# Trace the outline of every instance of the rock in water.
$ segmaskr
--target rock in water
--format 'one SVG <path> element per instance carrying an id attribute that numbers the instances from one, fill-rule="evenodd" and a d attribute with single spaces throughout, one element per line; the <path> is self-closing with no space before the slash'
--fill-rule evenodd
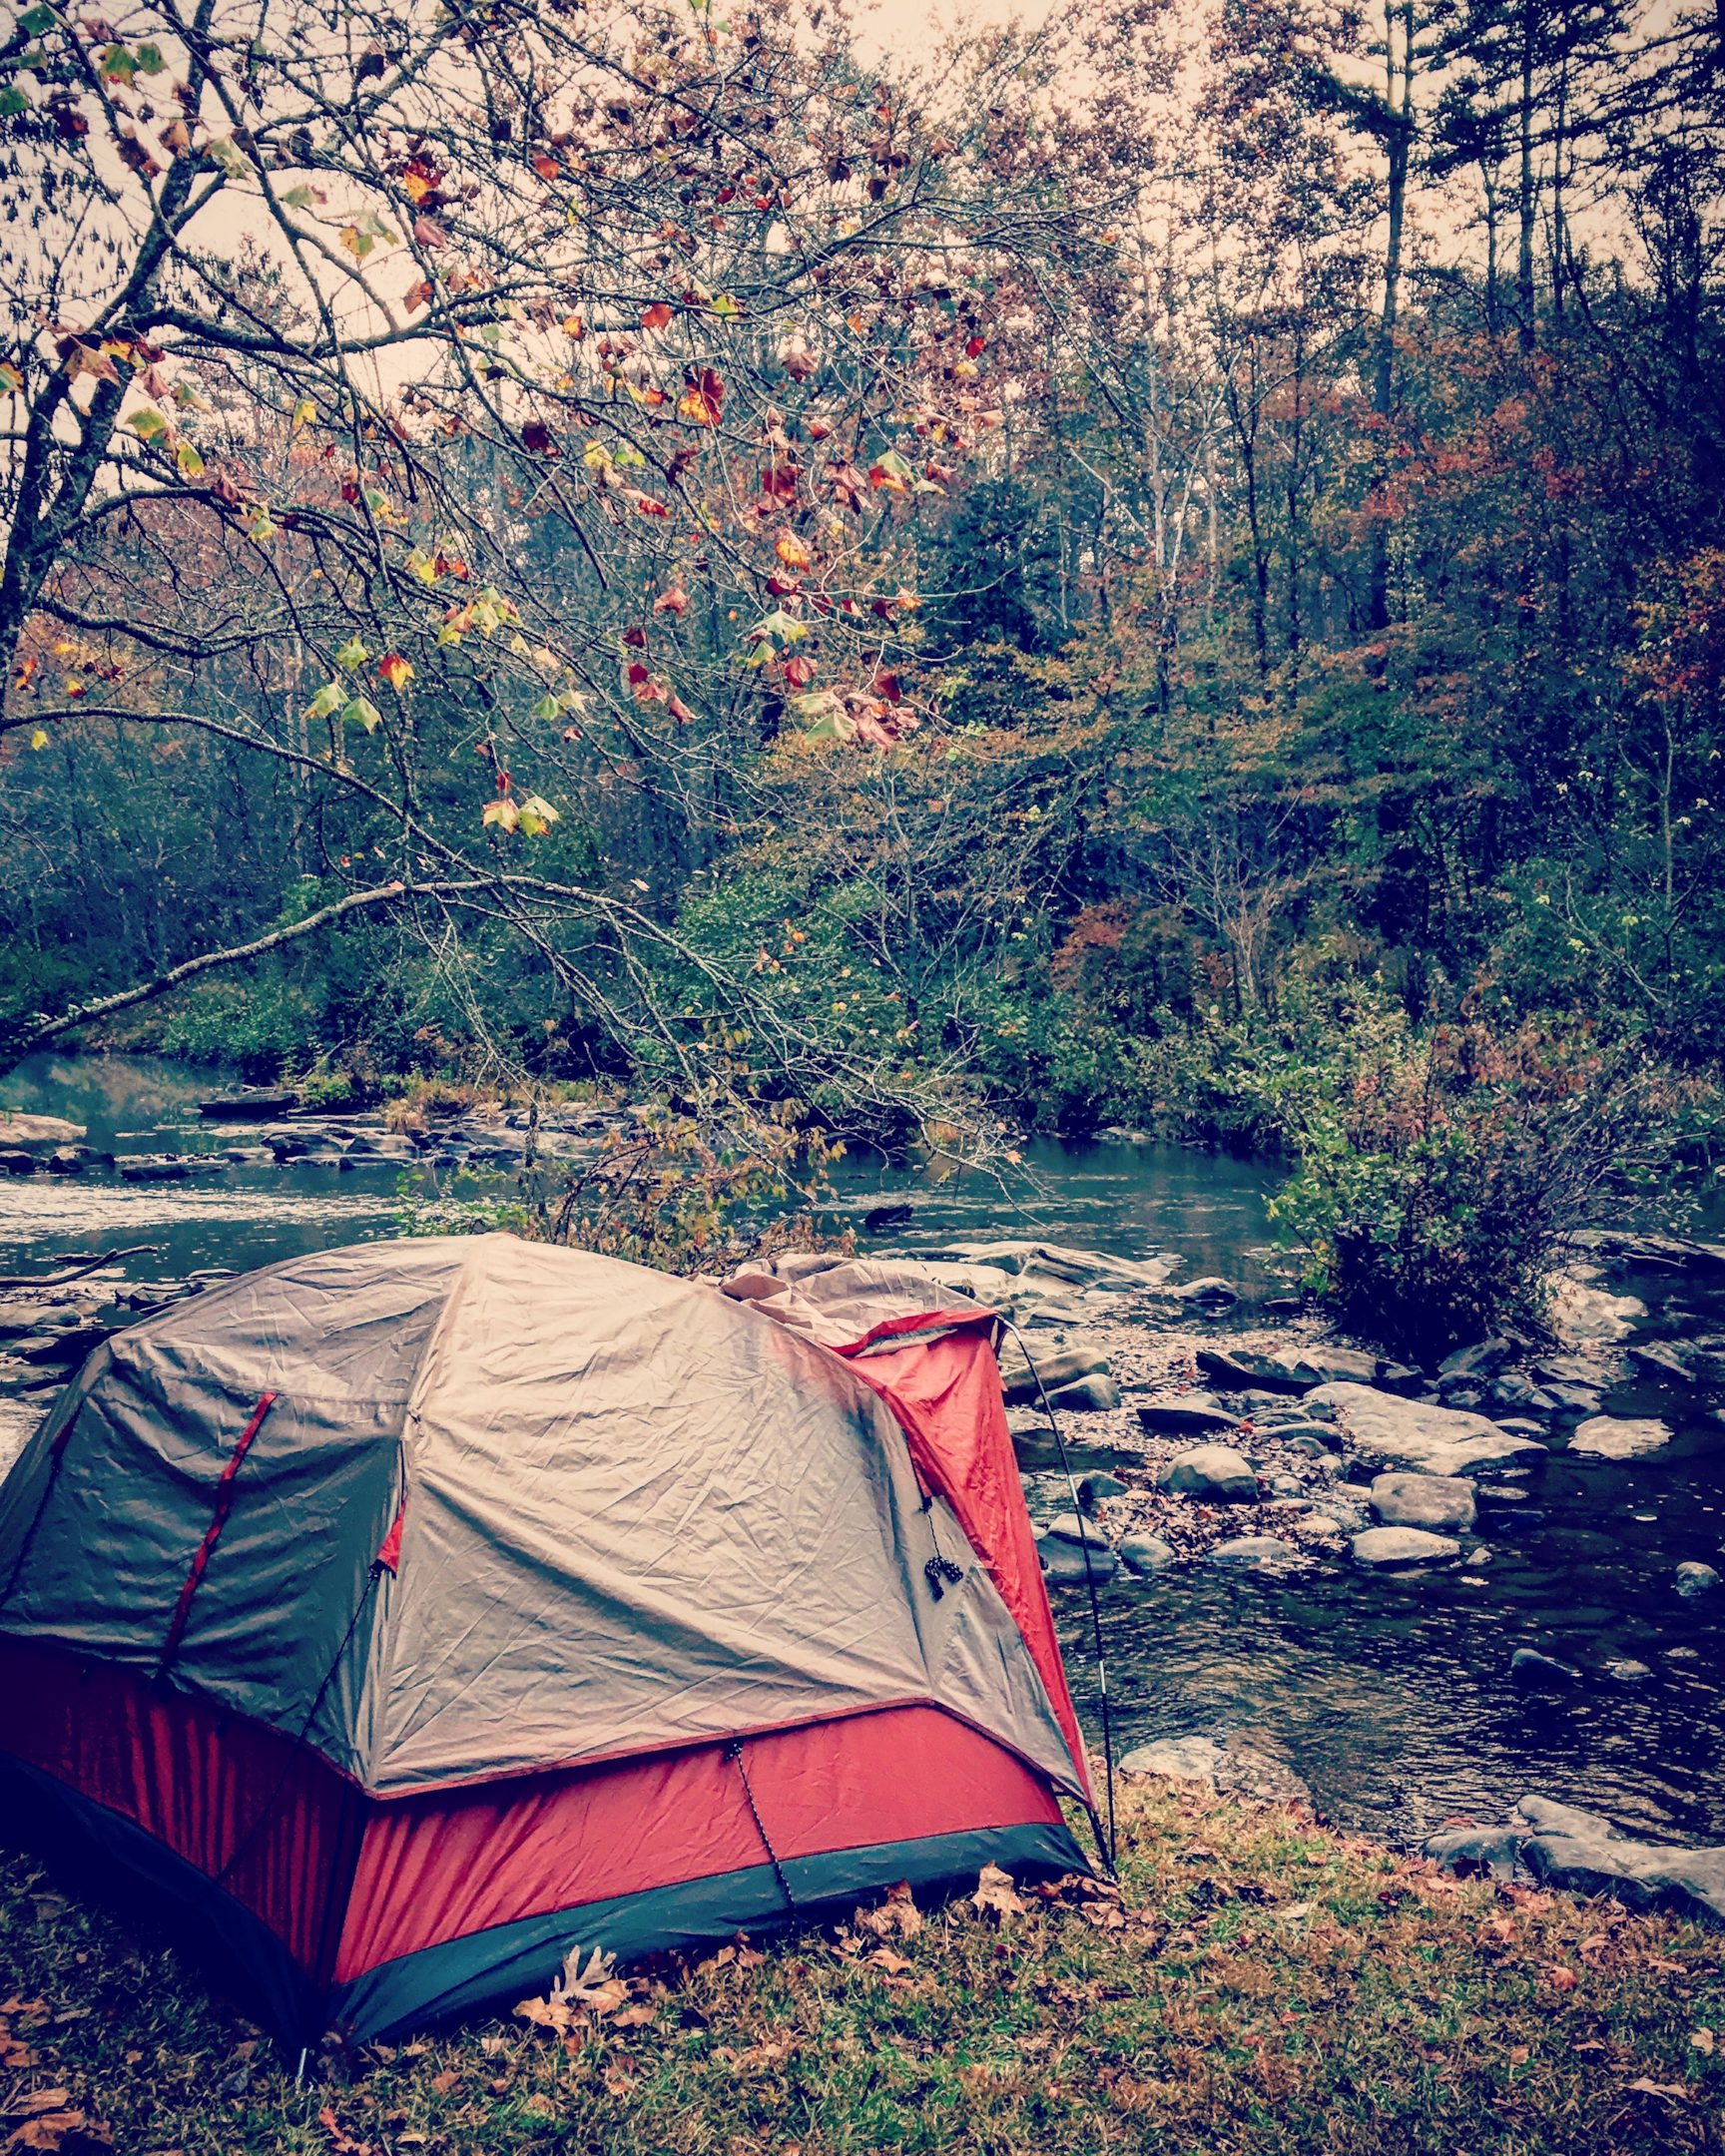
<path id="1" fill-rule="evenodd" d="M 1571 1666 L 1531 1648 L 1522 1647 L 1515 1650 L 1510 1659 L 1510 1674 L 1520 1682 L 1542 1688 L 1578 1680 L 1581 1673 Z"/>
<path id="2" fill-rule="evenodd" d="M 1183 1286 L 1167 1289 L 1166 1293 L 1182 1301 L 1194 1304 L 1203 1311 L 1218 1312 L 1230 1308 L 1239 1301 L 1239 1292 L 1232 1284 L 1219 1278 L 1206 1278 Z"/>
<path id="3" fill-rule="evenodd" d="M 56 1117 L 0 1111 L 0 1148 L 44 1155 L 51 1154 L 60 1147 L 77 1144 L 87 1137 L 87 1128 Z"/>
<path id="4" fill-rule="evenodd" d="M 1183 1452 L 1167 1463 L 1158 1478 L 1159 1486 L 1175 1493 L 1223 1499 L 1255 1500 L 1258 1494 L 1257 1475 L 1249 1463 L 1238 1451 L 1219 1445 L 1200 1445 Z"/>
<path id="5" fill-rule="evenodd" d="M 1116 1548 L 1116 1555 L 1130 1573 L 1140 1577 L 1151 1576 L 1179 1562 L 1177 1554 L 1169 1544 L 1157 1537 L 1143 1534 L 1124 1536 Z"/>
<path id="6" fill-rule="evenodd" d="M 1112 1578 L 1119 1565 L 1114 1552 L 1098 1539 L 1084 1546 L 1052 1534 L 1041 1537 L 1037 1544 L 1044 1581 L 1052 1585 L 1082 1584 L 1089 1578 L 1099 1586 Z"/>
<path id="7" fill-rule="evenodd" d="M 1703 1563 L 1691 1561 L 1680 1564 L 1676 1569 L 1676 1580 L 1678 1592 L 1687 1598 L 1709 1592 L 1718 1585 L 1720 1575 L 1716 1569 Z"/>
<path id="8" fill-rule="evenodd" d="M 1613 1459 L 1636 1458 L 1660 1449 L 1671 1440 L 1672 1431 L 1663 1421 L 1651 1418 L 1625 1419 L 1600 1415 L 1580 1423 L 1570 1437 L 1567 1449 L 1571 1452 Z"/>
<path id="9" fill-rule="evenodd" d="M 1509 1433 L 1482 1415 L 1410 1400 L 1362 1384 L 1328 1383 L 1307 1396 L 1307 1408 L 1330 1406 L 1339 1412 L 1358 1450 L 1366 1455 L 1398 1461 L 1427 1473 L 1447 1476 L 1464 1474 L 1480 1467 L 1498 1467 L 1547 1456 L 1544 1444 Z"/>
<path id="10" fill-rule="evenodd" d="M 1374 1477 L 1371 1503 L 1383 1525 L 1466 1531 L 1473 1526 L 1476 1510 L 1473 1483 L 1460 1478 L 1410 1472 L 1391 1472 Z"/>
<path id="11" fill-rule="evenodd" d="M 1353 1537 L 1352 1550 L 1355 1561 L 1368 1569 L 1386 1570 L 1450 1560 L 1460 1555 L 1460 1545 L 1451 1539 L 1410 1527 L 1384 1526 L 1368 1530 Z"/>
<path id="12" fill-rule="evenodd" d="M 1292 1545 L 1272 1535 L 1254 1535 L 1233 1538 L 1217 1545 L 1208 1553 L 1211 1561 L 1235 1567 L 1275 1569 L 1304 1562 L 1302 1554 Z"/>

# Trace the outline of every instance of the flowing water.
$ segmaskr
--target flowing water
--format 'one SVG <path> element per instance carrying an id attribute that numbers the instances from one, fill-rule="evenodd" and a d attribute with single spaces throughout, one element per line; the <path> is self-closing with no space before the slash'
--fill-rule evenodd
<path id="1" fill-rule="evenodd" d="M 1555 1453 L 1537 1478 L 1542 1530 L 1496 1541 L 1482 1588 L 1455 1571 L 1385 1579 L 1337 1566 L 1282 1581 L 1201 1566 L 1107 1589 L 1100 1600 L 1117 1750 L 1157 1735 L 1234 1731 L 1288 1760 L 1334 1817 L 1414 1840 L 1455 1814 L 1493 1822 L 1524 1791 L 1607 1812 L 1631 1830 L 1725 1841 L 1725 1585 L 1687 1602 L 1673 1588 L 1674 1566 L 1693 1557 L 1725 1570 L 1725 1428 L 1702 1393 L 1638 1382 L 1605 1396 L 1605 1412 L 1662 1415 L 1678 1432 L 1671 1446 L 1637 1462 L 1584 1464 Z M 1034 1146 L 1021 1184 L 962 1174 L 936 1184 L 862 1156 L 839 1171 L 839 1211 L 855 1223 L 886 1201 L 913 1208 L 889 1238 L 907 1249 L 958 1237 L 1034 1236 L 1133 1257 L 1178 1253 L 1184 1279 L 1221 1274 L 1243 1291 L 1237 1326 L 1288 1284 L 1265 1205 L 1276 1176 L 1262 1165 L 1168 1145 Z M 109 1176 L 0 1178 L 0 1270 L 26 1273 L 57 1253 L 153 1242 L 161 1256 L 132 1262 L 131 1277 L 167 1279 L 200 1267 L 249 1268 L 307 1249 L 393 1234 L 396 1170 L 239 1166 L 205 1182 L 129 1186 Z M 196 1100 L 217 1089 L 211 1073 L 155 1060 L 34 1058 L 0 1083 L 0 1106 L 65 1116 L 89 1126 L 89 1143 L 121 1153 L 219 1147 L 196 1123 Z M 1725 1331 L 1725 1279 L 1664 1273 L 1614 1278 L 1607 1285 L 1648 1303 L 1643 1335 Z M 1085 1598 L 1066 1592 L 1056 1606 L 1079 1707 L 1093 1721 L 1097 1700 Z M 1580 1667 L 1583 1681 L 1550 1694 L 1529 1693 L 1509 1678 L 1509 1657 L 1526 1644 Z"/>

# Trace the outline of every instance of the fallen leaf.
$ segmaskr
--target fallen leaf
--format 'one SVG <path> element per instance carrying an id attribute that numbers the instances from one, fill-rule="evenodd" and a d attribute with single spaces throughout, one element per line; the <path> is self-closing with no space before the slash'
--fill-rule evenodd
<path id="1" fill-rule="evenodd" d="M 1703 2027 L 1692 2031 L 1689 2041 L 1692 2047 L 1705 2055 L 1712 2056 L 1716 2047 L 1715 2033 L 1711 2028 Z"/>
<path id="2" fill-rule="evenodd" d="M 1544 1970 L 1548 1980 L 1553 1987 L 1562 1990 L 1574 1989 L 1578 1981 L 1573 1971 L 1561 1965 L 1550 1965 Z"/>
<path id="3" fill-rule="evenodd" d="M 1016 1892 L 1011 1875 L 990 1862 L 984 1865 L 979 1874 L 978 1889 L 971 1897 L 972 1903 L 979 1913 L 1001 1920 L 1007 1916 L 1025 1912 L 1026 1905 Z"/>
<path id="4" fill-rule="evenodd" d="M 1627 2082 L 1626 2087 L 1628 2092 L 1660 2097 L 1664 2099 L 1682 2101 L 1687 2100 L 1689 2091 L 1681 2084 L 1661 2084 L 1643 2076 Z"/>
<path id="5" fill-rule="evenodd" d="M 10 2118 L 23 2118 L 42 2112 L 65 2108 L 71 2104 L 70 2092 L 61 2086 L 23 2095 L 7 2103 L 4 2114 Z"/>
<path id="6" fill-rule="evenodd" d="M 909 1883 L 902 1880 L 887 1889 L 885 1900 L 878 1908 L 868 1911 L 858 1908 L 855 1920 L 860 1928 L 868 1930 L 881 1939 L 893 1934 L 908 1939 L 917 1936 L 923 1928 L 923 1918 L 914 1903 Z"/>
<path id="7" fill-rule="evenodd" d="M 430 2086 L 436 2093 L 445 2094 L 457 2085 L 460 2077 L 457 2071 L 449 2068 L 431 2077 Z"/>
<path id="8" fill-rule="evenodd" d="M 651 2024 L 656 2019 L 656 2008 L 649 2004 L 638 2004 L 617 2013 L 612 2017 L 612 2026 L 616 2028 L 643 2027 Z"/>
<path id="9" fill-rule="evenodd" d="M 911 1961 L 897 1954 L 889 1948 L 882 1946 L 867 1956 L 867 1966 L 881 1970 L 888 1975 L 898 1975 L 914 1966 Z"/>
<path id="10" fill-rule="evenodd" d="M 1529 2048 L 1523 2044 L 1510 2047 L 1508 2054 L 1509 2059 L 1512 2064 L 1524 2063 L 1529 2055 Z"/>

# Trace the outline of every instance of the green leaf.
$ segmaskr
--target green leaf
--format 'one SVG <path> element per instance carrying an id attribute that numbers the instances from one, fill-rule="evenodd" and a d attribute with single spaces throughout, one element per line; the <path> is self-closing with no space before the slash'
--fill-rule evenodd
<path id="1" fill-rule="evenodd" d="M 436 571 L 433 557 L 422 548 L 415 547 L 406 558 L 405 566 L 422 584 L 433 584 L 436 580 Z"/>
<path id="2" fill-rule="evenodd" d="M 561 700 L 556 694 L 547 694 L 531 707 L 530 715 L 533 719 L 542 723 L 553 723 L 563 714 Z"/>
<path id="3" fill-rule="evenodd" d="M 30 36 L 39 36 L 56 27 L 59 21 L 53 10 L 47 6 L 38 4 L 31 7 L 17 19 L 17 27 Z"/>
<path id="4" fill-rule="evenodd" d="M 138 63 L 134 55 L 122 45 L 116 43 L 104 52 L 101 63 L 101 73 L 104 80 L 121 83 L 129 88 L 138 68 Z"/>
<path id="5" fill-rule="evenodd" d="M 381 514 L 388 510 L 388 497 L 380 490 L 367 484 L 361 487 L 362 497 L 368 509 L 374 514 Z"/>
<path id="6" fill-rule="evenodd" d="M 336 664 L 349 672 L 362 665 L 370 656 L 368 649 L 358 637 L 354 636 L 338 649 L 335 655 Z"/>
<path id="7" fill-rule="evenodd" d="M 305 711 L 305 717 L 312 720 L 325 718 L 341 706 L 345 693 L 341 684 L 332 681 L 326 684 L 318 691 Z"/>
<path id="8" fill-rule="evenodd" d="M 346 704 L 339 715 L 343 723 L 361 725 L 369 735 L 380 723 L 380 714 L 365 697 L 356 697 Z"/>
<path id="9" fill-rule="evenodd" d="M 314 192 L 308 185 L 298 185 L 285 193 L 282 199 L 285 205 L 298 209 L 310 209 L 316 199 Z"/>
<path id="10" fill-rule="evenodd" d="M 158 47 L 153 43 L 142 43 L 138 49 L 136 57 L 136 64 L 139 71 L 152 76 L 165 72 L 166 63 Z"/>
<path id="11" fill-rule="evenodd" d="M 182 442 L 178 447 L 176 459 L 180 471 L 187 479 L 194 479 L 202 475 L 204 468 L 204 461 L 198 452 L 190 443 Z"/>
<path id="12" fill-rule="evenodd" d="M 139 438 L 147 443 L 154 443 L 164 438 L 169 432 L 168 422 L 160 412 L 150 408 L 144 408 L 134 414 L 129 423 L 132 430 Z"/>
<path id="13" fill-rule="evenodd" d="M 0 91 L 0 117 L 10 117 L 32 110 L 31 101 L 14 85 L 10 85 L 4 91 Z"/>
<path id="14" fill-rule="evenodd" d="M 559 812 L 539 796 L 531 795 L 518 805 L 518 827 L 528 835 L 539 835 L 559 819 Z"/>

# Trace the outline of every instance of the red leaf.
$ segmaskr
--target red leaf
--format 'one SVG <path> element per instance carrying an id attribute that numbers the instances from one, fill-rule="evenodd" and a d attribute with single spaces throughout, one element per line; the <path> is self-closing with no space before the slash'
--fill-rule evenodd
<path id="1" fill-rule="evenodd" d="M 413 229 L 413 238 L 416 244 L 427 249 L 439 249 L 448 246 L 448 235 L 434 220 L 424 215 L 416 217 Z"/>
<path id="2" fill-rule="evenodd" d="M 808 687 L 816 677 L 817 670 L 815 662 L 807 656 L 797 655 L 786 660 L 784 669 L 786 680 L 791 686 L 800 690 Z"/>
<path id="3" fill-rule="evenodd" d="M 641 325 L 644 329 L 657 330 L 669 324 L 673 318 L 673 309 L 668 303 L 661 301 L 651 305 L 641 314 Z"/>
<path id="4" fill-rule="evenodd" d="M 531 452 L 551 458 L 561 457 L 562 451 L 554 440 L 547 424 L 541 421 L 530 421 L 522 429 L 521 438 L 523 446 Z"/>
<path id="5" fill-rule="evenodd" d="M 559 168 L 556 160 L 549 156 L 542 154 L 534 157 L 532 161 L 533 170 L 543 179 L 548 182 L 558 177 Z"/>
<path id="6" fill-rule="evenodd" d="M 625 646 L 634 649 L 646 649 L 646 633 L 640 626 L 634 626 L 625 632 L 622 640 Z"/>
<path id="7" fill-rule="evenodd" d="M 674 586 L 661 595 L 655 602 L 653 611 L 657 613 L 666 612 L 679 616 L 687 612 L 689 605 L 687 594 L 680 587 Z"/>
<path id="8" fill-rule="evenodd" d="M 434 296 L 434 286 L 430 281 L 421 279 L 409 286 L 404 296 L 405 310 L 410 313 L 428 304 Z"/>
<path id="9" fill-rule="evenodd" d="M 871 686 L 871 693 L 887 704 L 896 705 L 901 701 L 902 692 L 898 680 L 891 672 L 877 673 Z"/>
<path id="10" fill-rule="evenodd" d="M 691 723 L 696 715 L 677 696 L 673 695 L 669 698 L 667 707 L 670 716 L 680 723 Z"/>
<path id="11" fill-rule="evenodd" d="M 986 339 L 980 335 L 975 335 L 968 340 L 965 346 L 965 354 L 972 359 L 980 355 L 985 347 Z"/>

